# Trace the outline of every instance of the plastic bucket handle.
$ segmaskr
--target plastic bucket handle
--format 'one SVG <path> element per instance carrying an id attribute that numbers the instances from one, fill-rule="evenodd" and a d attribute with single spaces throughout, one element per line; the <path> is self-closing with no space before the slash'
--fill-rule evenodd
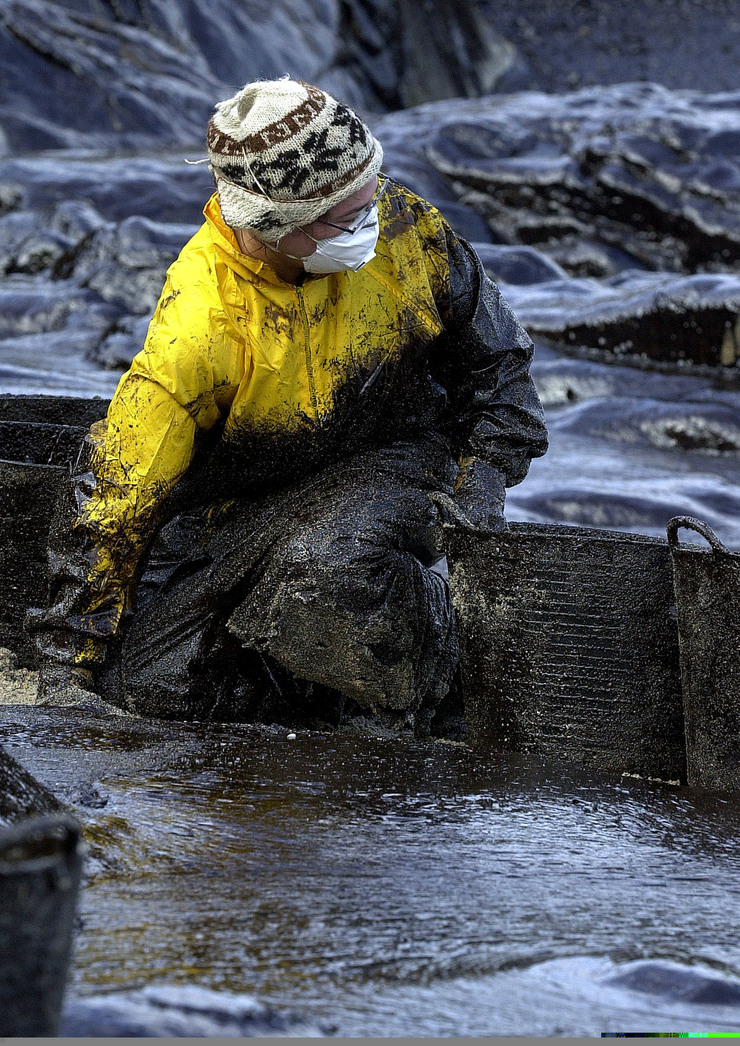
<path id="1" fill-rule="evenodd" d="M 708 541 L 715 553 L 730 556 L 731 552 L 721 541 L 706 522 L 690 516 L 678 516 L 671 519 L 667 525 L 667 539 L 671 552 L 679 547 L 678 532 L 681 528 L 693 530 L 703 536 Z"/>

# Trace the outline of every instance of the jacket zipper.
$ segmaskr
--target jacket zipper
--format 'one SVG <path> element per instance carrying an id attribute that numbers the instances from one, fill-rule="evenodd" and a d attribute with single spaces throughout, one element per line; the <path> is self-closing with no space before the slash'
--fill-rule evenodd
<path id="1" fill-rule="evenodd" d="M 315 388 L 311 351 L 308 320 L 302 288 L 299 285 L 296 290 L 303 322 L 304 326 L 304 339 L 306 366 L 311 403 L 316 417 L 318 420 L 318 406 Z"/>

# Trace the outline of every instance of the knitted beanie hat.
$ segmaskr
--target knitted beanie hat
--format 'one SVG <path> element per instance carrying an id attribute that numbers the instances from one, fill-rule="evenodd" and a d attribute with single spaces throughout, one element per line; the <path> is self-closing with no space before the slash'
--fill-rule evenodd
<path id="1" fill-rule="evenodd" d="M 248 228 L 273 241 L 305 224 L 310 224 L 334 205 L 349 196 L 379 172 L 383 155 L 381 146 L 364 123 L 351 110 L 315 86 L 288 78 L 253 82 L 217 106 L 207 128 L 206 138 L 210 167 L 216 179 L 222 216 L 231 228 Z"/>

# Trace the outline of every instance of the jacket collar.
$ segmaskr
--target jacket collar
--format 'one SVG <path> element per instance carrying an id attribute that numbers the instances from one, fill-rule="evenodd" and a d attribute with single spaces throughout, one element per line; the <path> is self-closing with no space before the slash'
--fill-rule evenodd
<path id="1" fill-rule="evenodd" d="M 203 211 L 216 251 L 231 269 L 244 278 L 251 280 L 256 275 L 268 282 L 283 286 L 286 285 L 265 262 L 244 254 L 239 248 L 234 231 L 225 223 L 222 216 L 217 192 L 214 192 L 206 204 Z"/>

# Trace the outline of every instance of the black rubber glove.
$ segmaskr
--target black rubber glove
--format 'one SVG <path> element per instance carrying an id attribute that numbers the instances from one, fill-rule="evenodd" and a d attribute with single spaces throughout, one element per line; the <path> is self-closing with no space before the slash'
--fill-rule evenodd
<path id="1" fill-rule="evenodd" d="M 502 531 L 507 527 L 504 515 L 505 487 L 503 477 L 499 470 L 483 461 L 469 458 L 461 467 L 461 472 L 453 498 L 445 494 L 436 494 L 434 500 L 441 512 L 443 528 L 459 528 L 467 532 L 482 536 Z"/>

